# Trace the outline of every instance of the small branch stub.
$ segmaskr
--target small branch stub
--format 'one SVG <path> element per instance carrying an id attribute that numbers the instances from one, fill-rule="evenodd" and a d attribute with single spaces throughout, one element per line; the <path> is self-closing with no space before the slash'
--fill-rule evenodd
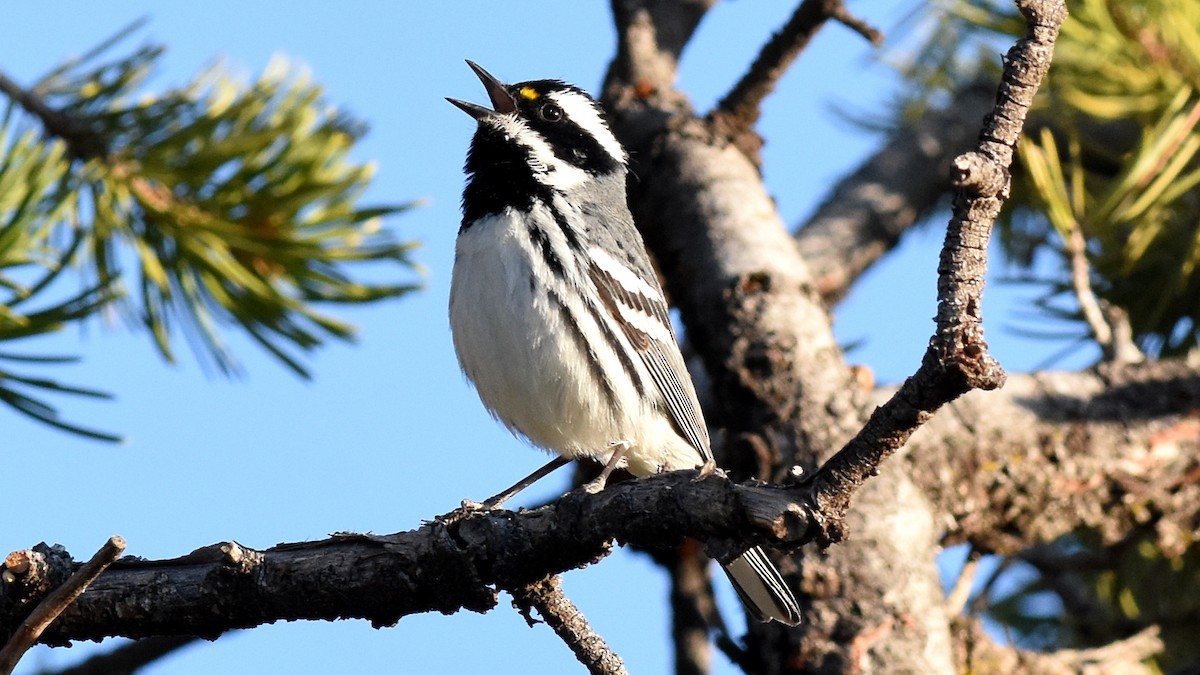
<path id="1" fill-rule="evenodd" d="M 995 163 L 979 152 L 969 152 L 959 156 L 954 160 L 952 181 L 954 186 L 964 191 L 972 198 L 988 197 L 1005 199 L 1008 195 L 1009 175 Z"/>
<path id="2" fill-rule="evenodd" d="M 122 554 L 126 547 L 125 540 L 120 535 L 111 537 L 95 555 L 60 586 L 48 595 L 21 624 L 9 640 L 0 651 L 0 675 L 9 675 L 25 652 L 34 644 L 49 625 L 68 607 L 72 604 L 103 571 Z"/>

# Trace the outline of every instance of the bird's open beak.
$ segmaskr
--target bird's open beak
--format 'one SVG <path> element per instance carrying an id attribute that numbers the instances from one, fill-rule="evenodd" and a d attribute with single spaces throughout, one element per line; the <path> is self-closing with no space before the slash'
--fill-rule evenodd
<path id="1" fill-rule="evenodd" d="M 494 109 L 489 109 L 483 106 L 453 98 L 445 99 L 479 121 L 495 115 L 512 113 L 516 111 L 516 102 L 505 85 L 477 64 L 467 59 L 466 62 L 472 69 L 484 85 Z"/>

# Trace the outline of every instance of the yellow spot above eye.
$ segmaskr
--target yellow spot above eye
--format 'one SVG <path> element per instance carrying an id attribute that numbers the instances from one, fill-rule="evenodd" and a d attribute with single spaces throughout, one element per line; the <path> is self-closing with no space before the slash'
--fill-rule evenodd
<path id="1" fill-rule="evenodd" d="M 519 89 L 518 92 L 520 96 L 530 101 L 536 101 L 541 95 L 531 87 L 526 86 Z"/>

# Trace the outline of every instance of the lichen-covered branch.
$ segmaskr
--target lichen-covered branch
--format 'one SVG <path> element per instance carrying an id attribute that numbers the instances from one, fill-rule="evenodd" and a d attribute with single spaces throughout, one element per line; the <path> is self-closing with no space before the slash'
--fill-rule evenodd
<path id="1" fill-rule="evenodd" d="M 1160 549 L 1168 556 L 1177 555 L 1193 540 L 1200 517 L 1200 422 L 1194 415 L 1200 408 L 1200 372 L 1180 360 L 1087 372 L 1049 372 L 1011 377 L 1002 391 L 988 394 L 973 393 L 961 398 L 914 435 L 902 454 L 907 470 L 943 517 L 946 544 L 968 541 L 984 552 L 1015 554 L 1037 544 L 1050 541 L 1083 527 L 1098 532 L 1106 545 L 1120 542 L 1136 527 L 1152 526 Z"/>

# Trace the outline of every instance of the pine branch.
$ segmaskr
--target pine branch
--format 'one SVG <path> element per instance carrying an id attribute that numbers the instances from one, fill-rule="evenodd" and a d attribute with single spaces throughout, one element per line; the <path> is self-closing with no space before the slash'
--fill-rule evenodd
<path id="1" fill-rule="evenodd" d="M 94 134 L 88 132 L 85 125 L 62 111 L 50 107 L 40 96 L 29 90 L 24 89 L 0 70 L 0 92 L 38 119 L 48 134 L 64 141 L 73 157 L 81 161 L 102 157 L 108 152 L 104 141 Z"/>
<path id="2" fill-rule="evenodd" d="M 1195 96 L 1200 46 L 1189 27 L 1200 24 L 1200 5 L 1190 2 L 1135 3 L 1077 2 L 1059 40 L 1060 52 L 1047 86 L 1032 108 L 1027 136 L 1022 142 L 1013 203 L 1004 219 L 1001 241 L 1010 257 L 1029 267 L 1037 253 L 1047 252 L 1059 259 L 1061 268 L 1045 279 L 1046 298 L 1072 286 L 1071 222 L 1083 223 L 1094 295 L 1118 310 L 1118 327 L 1129 332 L 1149 357 L 1176 357 L 1194 350 L 1200 335 L 1200 311 L 1194 299 L 1200 292 L 1200 256 L 1195 248 L 1177 245 L 1193 238 L 1200 215 L 1200 103 Z M 947 10 L 936 29 L 930 31 L 926 52 L 914 58 L 911 79 L 927 96 L 954 92 L 941 84 L 956 77 L 949 71 L 971 71 L 960 60 L 967 47 L 1021 32 L 1020 18 L 1000 3 L 957 3 Z M 1070 320 L 1084 330 L 1105 319 L 1083 306 L 1070 313 Z M 1118 345 L 1124 358 L 1139 358 L 1127 341 Z M 986 59 L 974 69 L 989 69 Z"/>
<path id="3" fill-rule="evenodd" d="M 27 90 L 0 74 L 0 90 L 41 123 L 47 146 L 53 138 L 63 142 L 71 159 L 62 192 L 87 196 L 73 218 L 86 239 L 79 260 L 98 285 L 115 285 L 124 259 L 135 258 L 135 293 L 125 301 L 126 315 L 145 326 L 163 357 L 173 360 L 173 331 L 183 331 L 201 358 L 224 374 L 238 373 L 239 365 L 222 340 L 222 331 L 238 327 L 301 377 L 309 374 L 296 352 L 310 352 L 329 338 L 351 339 L 353 327 L 317 310 L 317 303 L 366 303 L 399 296 L 416 288 L 413 283 L 365 283 L 354 280 L 349 272 L 368 262 L 391 262 L 412 271 L 411 244 L 398 242 L 381 227 L 381 220 L 413 205 L 359 207 L 356 202 L 372 177 L 372 167 L 351 162 L 348 155 L 365 126 L 324 102 L 320 88 L 283 62 L 273 63 L 258 81 L 246 87 L 216 68 L 185 87 L 148 96 L 140 87 L 164 51 L 153 44 L 115 61 L 90 65 L 102 52 L 63 67 Z"/>
<path id="4" fill-rule="evenodd" d="M 101 283 L 65 296 L 55 285 L 85 242 L 82 233 L 63 224 L 76 222 L 77 198 L 69 188 L 69 159 L 63 143 L 38 143 L 32 130 L 13 139 L 12 106 L 0 123 L 0 235 L 0 344 L 52 334 L 92 316 L 120 296 L 113 283 Z M 61 430 L 99 440 L 118 441 L 120 437 L 65 421 L 45 397 L 60 394 L 103 398 L 107 395 L 92 389 L 64 384 L 45 375 L 28 373 L 27 369 L 74 362 L 70 357 L 19 354 L 6 350 L 0 354 L 0 401 L 16 412 Z M 11 90 L 12 84 L 0 75 L 0 89 Z M 65 246 L 53 241 L 66 239 Z"/>

